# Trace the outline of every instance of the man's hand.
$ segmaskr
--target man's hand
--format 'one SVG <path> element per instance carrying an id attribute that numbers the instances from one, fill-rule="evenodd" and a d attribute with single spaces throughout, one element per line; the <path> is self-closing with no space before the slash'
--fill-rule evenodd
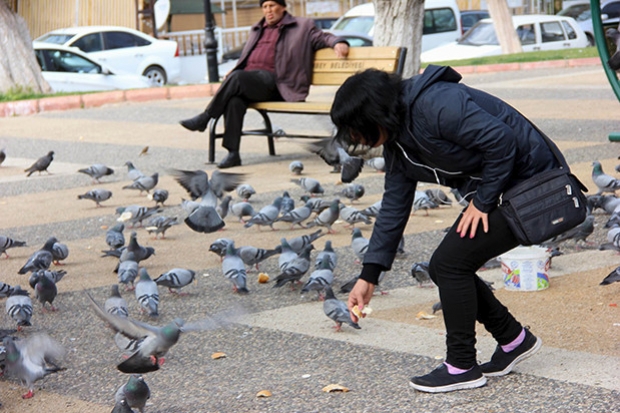
<path id="1" fill-rule="evenodd" d="M 336 43 L 333 48 L 338 58 L 346 58 L 348 54 L 349 50 L 349 48 L 348 44 L 340 42 L 341 43 Z"/>
<path id="2" fill-rule="evenodd" d="M 364 306 L 368 305 L 371 299 L 375 289 L 375 285 L 359 278 L 351 291 L 349 295 L 347 304 L 350 314 L 352 320 L 357 323 L 359 319 L 354 313 L 352 309 L 357 305 L 360 312 L 364 307 Z M 362 317 L 366 317 L 363 314 Z"/>
<path id="3" fill-rule="evenodd" d="M 482 222 L 484 232 L 487 233 L 488 231 L 488 214 L 482 212 L 475 207 L 473 202 L 470 202 L 467 208 L 462 214 L 461 219 L 457 228 L 457 233 L 459 233 L 462 238 L 466 236 L 469 230 L 470 234 L 470 238 L 472 239 L 476 236 L 476 231 L 480 222 Z"/>

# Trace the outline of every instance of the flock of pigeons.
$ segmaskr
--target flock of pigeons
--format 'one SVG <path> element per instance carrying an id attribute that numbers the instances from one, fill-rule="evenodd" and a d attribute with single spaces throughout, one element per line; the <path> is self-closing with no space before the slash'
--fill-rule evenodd
<path id="1" fill-rule="evenodd" d="M 288 169 L 296 177 L 290 181 L 305 193 L 296 204 L 288 190 L 258 210 L 250 199 L 257 192 L 248 184 L 244 184 L 244 175 L 214 170 L 210 176 L 203 170 L 170 170 L 169 172 L 187 192 L 189 198 L 180 204 L 186 213 L 184 222 L 192 231 L 211 234 L 225 227 L 225 219 L 235 218 L 247 229 L 253 226 L 273 228 L 280 221 L 292 228 L 312 229 L 308 234 L 280 239 L 280 244 L 272 249 L 236 245 L 236 240 L 221 237 L 211 243 L 208 250 L 221 257 L 222 274 L 231 282 L 234 292 L 243 295 L 249 293 L 246 273 L 271 257 L 278 256 L 278 274 L 273 281 L 273 289 L 289 284 L 292 291 L 299 283 L 301 295 L 314 291 L 322 302 L 325 315 L 334 321 L 337 332 L 344 323 L 356 329 L 361 327 L 351 320 L 346 304 L 335 296 L 333 284 L 338 258 L 330 240 L 325 241 L 323 249 L 312 258 L 315 240 L 333 231 L 334 224 L 342 222 L 352 231 L 350 247 L 360 263 L 370 242 L 355 225 L 370 225 L 381 208 L 380 201 L 364 209 L 356 209 L 353 204 L 366 194 L 364 186 L 354 182 L 364 164 L 379 171 L 384 169 L 383 158 L 362 161 L 339 148 L 316 145 L 310 148 L 341 174 L 341 180 L 349 183 L 331 199 L 322 199 L 326 191 L 318 180 L 303 175 L 303 163 L 292 161 Z M 178 318 L 161 327 L 130 318 L 127 303 L 119 288 L 133 292 L 141 310 L 151 318 L 159 316 L 159 286 L 164 287 L 174 294 L 183 295 L 182 289 L 195 281 L 196 271 L 185 268 L 174 268 L 152 279 L 143 263 L 156 252 L 154 248 L 140 245 L 135 227 L 140 226 L 159 237 L 165 237 L 166 230 L 179 223 L 180 218 L 161 215 L 170 192 L 157 187 L 159 174 L 145 176 L 130 162 L 126 162 L 127 175 L 131 182 L 122 188 L 146 193 L 156 206 L 131 205 L 116 209 L 118 223 L 107 231 L 105 241 L 108 246 L 102 256 L 115 258 L 118 283 L 112 286 L 110 294 L 102 306 L 88 293 L 88 300 L 95 314 L 116 332 L 114 341 L 126 357 L 116 368 L 131 376 L 117 391 L 114 412 L 143 410 L 150 391 L 142 375 L 159 369 L 169 349 L 177 343 L 182 332 L 219 328 L 226 322 L 215 317 L 189 324 Z M 0 369 L 26 384 L 28 391 L 23 398 L 33 397 L 35 381 L 63 369 L 59 364 L 65 351 L 59 343 L 45 334 L 35 334 L 25 338 L 12 337 L 13 330 L 7 330 L 0 348 Z M 55 311 L 56 285 L 67 272 L 50 270 L 52 264 L 58 264 L 69 256 L 68 247 L 51 236 L 40 250 L 34 252 L 20 270 L 18 274 L 30 274 L 29 284 L 43 311 Z M 620 187 L 620 180 L 605 174 L 599 162 L 594 162 L 592 176 L 599 193 L 588 197 L 589 211 L 601 209 L 610 215 L 608 242 L 600 248 L 620 250 L 620 201 L 614 194 Z M 34 307 L 28 291 L 0 282 L 0 298 L 6 298 L 6 312 L 19 331 L 32 325 Z M 440 188 L 416 192 L 413 210 L 418 211 L 452 205 L 452 201 Z M 549 241 L 551 247 L 572 239 L 575 243 L 584 242 L 594 229 L 594 217 L 590 214 L 583 224 Z M 412 264 L 411 274 L 420 286 L 432 286 L 426 262 Z M 78 171 L 90 176 L 95 184 L 115 171 L 101 163 Z M 98 187 L 77 197 L 94 201 L 97 207 L 111 198 L 112 192 Z M 29 176 L 46 171 L 54 159 L 51 151 L 25 170 Z M 0 253 L 9 258 L 7 249 L 26 246 L 25 242 L 0 235 Z M 620 280 L 620 266 L 603 280 L 603 285 Z M 348 293 L 356 281 L 357 277 L 341 285 L 340 293 Z M 468 203 L 453 191 L 455 200 L 463 207 Z M 133 227 L 127 243 L 123 232 L 127 226 Z M 404 254 L 404 239 L 397 250 Z M 233 202 L 233 190 L 240 199 Z M 440 310 L 441 304 L 437 303 L 432 311 Z M 306 281 L 301 280 L 309 273 Z"/>

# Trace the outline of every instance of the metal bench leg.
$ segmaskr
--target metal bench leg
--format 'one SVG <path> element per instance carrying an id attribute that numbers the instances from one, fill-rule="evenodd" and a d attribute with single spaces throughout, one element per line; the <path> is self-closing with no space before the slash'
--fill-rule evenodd
<path id="1" fill-rule="evenodd" d="M 265 124 L 265 128 L 267 136 L 269 153 L 272 157 L 276 155 L 275 150 L 275 146 L 274 142 L 272 125 L 269 117 L 267 112 L 263 110 L 257 110 L 261 115 L 263 118 Z"/>

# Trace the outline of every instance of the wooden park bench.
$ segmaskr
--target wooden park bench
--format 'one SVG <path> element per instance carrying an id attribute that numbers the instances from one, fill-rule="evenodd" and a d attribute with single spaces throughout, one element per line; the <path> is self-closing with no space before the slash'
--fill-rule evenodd
<path id="1" fill-rule="evenodd" d="M 406 47 L 351 47 L 346 59 L 337 58 L 333 50 L 328 48 L 317 51 L 315 56 L 311 86 L 339 86 L 349 77 L 358 72 L 371 68 L 377 69 L 392 73 L 402 74 L 406 55 Z M 269 114 L 274 113 L 304 115 L 329 115 L 332 103 L 331 101 L 312 101 L 296 102 L 274 101 L 253 103 L 248 107 L 255 110 L 263 117 L 264 127 L 260 129 L 246 130 L 242 131 L 242 135 L 267 136 L 269 155 L 275 155 L 274 137 L 303 138 L 323 138 L 328 136 L 289 134 L 281 130 L 274 131 L 272 125 Z M 213 163 L 215 158 L 215 147 L 216 139 L 223 137 L 223 133 L 217 133 L 216 128 L 220 117 L 210 120 L 209 133 L 209 150 L 208 159 L 209 163 Z"/>

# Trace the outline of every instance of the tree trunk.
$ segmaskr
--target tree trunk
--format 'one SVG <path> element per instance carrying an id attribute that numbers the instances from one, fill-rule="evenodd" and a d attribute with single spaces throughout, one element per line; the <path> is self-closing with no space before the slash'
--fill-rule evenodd
<path id="1" fill-rule="evenodd" d="M 10 90 L 22 88 L 29 89 L 36 93 L 48 93 L 52 91 L 47 82 L 43 79 L 40 67 L 37 62 L 27 26 L 23 18 L 10 10 L 5 1 L 0 0 L 0 93 L 5 93 Z"/>
<path id="2" fill-rule="evenodd" d="M 374 39 L 373 45 L 378 46 L 401 46 L 407 48 L 407 56 L 403 73 L 403 77 L 410 77 L 419 72 L 424 10 L 424 0 L 373 0 L 375 8 L 375 16 Z"/>
<path id="3" fill-rule="evenodd" d="M 495 31 L 503 53 L 505 54 L 520 53 L 522 52 L 522 47 L 513 24 L 507 2 L 504 0 L 488 0 L 487 3 L 488 10 L 494 25 Z"/>

